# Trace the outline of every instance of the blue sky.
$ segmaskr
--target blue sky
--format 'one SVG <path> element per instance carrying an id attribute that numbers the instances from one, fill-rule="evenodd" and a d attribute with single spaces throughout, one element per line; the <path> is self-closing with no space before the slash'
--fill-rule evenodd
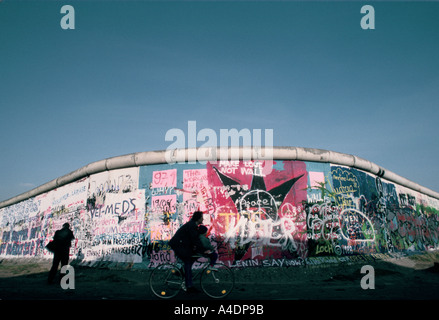
<path id="1" fill-rule="evenodd" d="M 274 145 L 319 148 L 360 156 L 433 190 L 439 191 L 439 141 L 437 133 L 439 90 L 439 2 L 364 2 L 204 1 L 163 2 L 155 1 L 75 1 L 12 2 L 5 0 L 0 2 L 0 132 L 1 138 L 0 201 L 12 197 L 97 160 L 135 152 L 166 149 L 171 143 L 164 140 L 167 130 L 177 128 L 187 132 L 187 121 L 197 121 L 197 129 L 210 128 L 219 133 L 219 129 L 274 129 Z M 361 6 L 372 3 L 375 10 L 375 30 L 364 30 L 360 28 Z M 75 30 L 64 30 L 60 28 L 61 8 L 66 3 L 75 8 Z"/>

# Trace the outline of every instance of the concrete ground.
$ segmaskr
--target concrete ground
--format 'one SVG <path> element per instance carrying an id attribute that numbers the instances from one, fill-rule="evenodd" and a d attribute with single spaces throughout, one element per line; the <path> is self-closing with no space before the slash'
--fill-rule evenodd
<path id="1" fill-rule="evenodd" d="M 333 302 L 362 300 L 366 301 L 435 300 L 439 299 L 439 253 L 434 253 L 375 262 L 369 265 L 373 266 L 374 275 L 369 271 L 361 273 L 362 264 L 327 265 L 316 267 L 264 268 L 260 267 L 250 268 L 234 268 L 236 283 L 234 291 L 220 303 L 240 303 L 267 304 L 267 309 L 272 301 L 283 301 L 282 305 L 295 306 L 294 301 L 318 301 Z M 75 266 L 75 289 L 62 289 L 59 284 L 46 284 L 50 261 L 35 263 L 5 259 L 0 262 L 0 299 L 4 302 L 8 300 L 19 301 L 27 300 L 48 301 L 70 301 L 74 300 L 89 301 L 141 301 L 143 306 L 163 306 L 163 301 L 152 294 L 148 285 L 150 271 L 146 270 L 95 268 Z M 177 306 L 190 303 L 211 303 L 212 299 L 202 293 L 188 294 L 181 291 L 175 299 L 166 301 L 166 306 Z M 362 289 L 362 281 L 370 286 L 374 280 L 374 288 Z M 173 307 L 166 309 L 170 313 Z"/>

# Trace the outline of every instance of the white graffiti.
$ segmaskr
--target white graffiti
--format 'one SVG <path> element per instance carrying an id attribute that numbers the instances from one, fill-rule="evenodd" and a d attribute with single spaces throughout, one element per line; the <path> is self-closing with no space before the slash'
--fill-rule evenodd
<path id="1" fill-rule="evenodd" d="M 275 200 L 272 195 L 268 192 L 263 190 L 253 190 L 248 192 L 241 198 L 239 202 L 239 206 L 237 205 L 239 212 L 252 211 L 263 213 L 269 218 L 271 217 L 274 218 L 278 212 L 278 208 Z"/>
<path id="2" fill-rule="evenodd" d="M 307 228 L 309 232 L 309 238 L 315 240 L 321 239 L 326 240 L 334 240 L 339 238 L 339 233 L 338 231 L 340 226 L 339 219 L 340 208 L 336 206 L 332 206 L 330 202 L 328 202 L 321 204 L 316 204 L 311 207 L 307 215 Z"/>
<path id="3" fill-rule="evenodd" d="M 371 242 L 375 241 L 375 231 L 372 223 L 367 216 L 358 210 L 352 208 L 348 208 L 341 211 L 340 216 L 340 233 L 342 237 L 346 240 L 352 240 L 356 242 Z"/>
<path id="4" fill-rule="evenodd" d="M 300 239 L 300 233 L 296 221 L 290 218 L 280 218 L 276 221 L 269 219 L 261 219 L 259 215 L 254 215 L 250 219 L 242 215 L 240 219 L 236 222 L 236 218 L 233 216 L 230 221 L 228 230 L 225 233 L 225 242 L 228 242 L 233 249 L 237 245 L 241 246 L 250 243 L 256 246 L 266 245 L 268 246 L 279 247 L 296 251 L 298 250 L 299 246 L 296 241 Z"/>

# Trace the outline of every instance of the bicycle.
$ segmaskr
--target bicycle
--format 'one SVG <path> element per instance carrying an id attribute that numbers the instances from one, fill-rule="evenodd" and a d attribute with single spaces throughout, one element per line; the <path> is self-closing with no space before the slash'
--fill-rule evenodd
<path id="1" fill-rule="evenodd" d="M 223 264 L 219 263 L 216 263 L 211 267 L 209 261 L 199 261 L 200 258 L 206 258 L 197 254 L 196 256 L 192 256 L 203 265 L 200 269 L 193 272 L 193 281 L 200 275 L 200 284 L 203 292 L 210 297 L 215 299 L 224 298 L 232 292 L 235 284 L 234 275 L 231 269 Z M 182 289 L 186 291 L 185 284 L 183 262 L 179 261 L 175 263 L 168 263 L 162 264 L 154 268 L 150 276 L 149 283 L 151 291 L 158 297 L 164 299 L 169 299 L 175 297 Z"/>

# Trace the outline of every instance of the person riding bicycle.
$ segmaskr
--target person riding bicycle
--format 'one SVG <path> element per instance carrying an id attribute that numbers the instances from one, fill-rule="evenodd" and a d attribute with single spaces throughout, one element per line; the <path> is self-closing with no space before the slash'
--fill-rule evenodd
<path id="1" fill-rule="evenodd" d="M 196 259 L 192 256 L 198 252 L 206 254 L 212 253 L 208 250 L 203 251 L 203 246 L 200 240 L 198 230 L 198 225 L 202 224 L 203 220 L 203 212 L 199 211 L 195 211 L 192 216 L 191 220 L 178 229 L 174 236 L 173 236 L 169 242 L 170 247 L 174 250 L 175 254 L 184 262 L 185 282 L 187 293 L 199 291 L 194 288 L 192 281 L 192 266 Z"/>

